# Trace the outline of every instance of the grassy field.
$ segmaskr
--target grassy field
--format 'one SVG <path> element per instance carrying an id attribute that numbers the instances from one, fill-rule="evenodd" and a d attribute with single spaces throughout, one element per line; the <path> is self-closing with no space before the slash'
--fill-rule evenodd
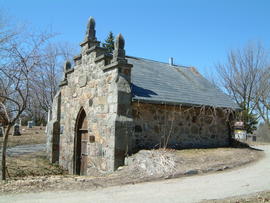
<path id="1" fill-rule="evenodd" d="M 45 127 L 41 126 L 42 127 L 36 126 L 35 126 L 32 128 L 28 129 L 27 126 L 23 126 L 20 128 L 21 136 L 12 136 L 12 134 L 9 135 L 8 146 L 8 147 L 19 146 L 17 145 L 35 144 L 41 144 L 46 143 Z M 0 137 L 0 147 L 2 147 L 3 141 L 3 137 Z M 12 130 L 11 131 L 12 133 Z"/>

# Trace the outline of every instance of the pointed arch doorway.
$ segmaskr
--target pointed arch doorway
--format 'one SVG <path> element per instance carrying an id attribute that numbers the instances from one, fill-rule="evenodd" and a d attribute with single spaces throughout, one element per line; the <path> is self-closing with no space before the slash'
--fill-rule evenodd
<path id="1" fill-rule="evenodd" d="M 73 170 L 75 175 L 85 175 L 87 174 L 88 154 L 87 150 L 88 132 L 88 123 L 87 119 L 86 114 L 83 108 L 79 111 L 79 112 L 77 117 L 75 129 L 74 146 L 74 168 Z"/>

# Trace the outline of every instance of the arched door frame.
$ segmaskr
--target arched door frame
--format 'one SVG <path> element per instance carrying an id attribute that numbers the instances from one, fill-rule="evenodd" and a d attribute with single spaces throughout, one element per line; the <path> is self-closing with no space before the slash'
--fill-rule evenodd
<path id="1" fill-rule="evenodd" d="M 74 141 L 74 145 L 73 162 L 73 174 L 80 175 L 81 173 L 81 148 L 82 138 L 82 134 L 80 131 L 84 124 L 84 122 L 87 122 L 87 116 L 85 111 L 83 107 L 82 106 L 77 115 L 77 116 L 75 124 Z"/>

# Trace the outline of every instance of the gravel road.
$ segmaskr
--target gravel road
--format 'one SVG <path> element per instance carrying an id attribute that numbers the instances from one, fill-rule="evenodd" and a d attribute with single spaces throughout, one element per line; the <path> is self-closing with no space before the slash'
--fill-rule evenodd
<path id="1" fill-rule="evenodd" d="M 80 191 L 32 193 L 0 196 L 0 202 L 58 202 L 108 202 L 180 202 L 199 202 L 208 199 L 219 199 L 239 195 L 243 195 L 266 190 L 270 190 L 270 145 L 257 147 L 265 151 L 265 157 L 256 163 L 240 168 L 233 170 L 204 175 L 173 179 L 162 181 L 144 183 L 132 185 L 128 185 L 112 187 L 90 191 Z"/>
<path id="2" fill-rule="evenodd" d="M 30 145 L 23 145 L 12 147 L 7 149 L 7 152 L 8 156 L 16 156 L 25 154 L 30 153 L 32 153 L 40 151 L 45 151 L 46 147 L 46 144 L 34 144 Z"/>

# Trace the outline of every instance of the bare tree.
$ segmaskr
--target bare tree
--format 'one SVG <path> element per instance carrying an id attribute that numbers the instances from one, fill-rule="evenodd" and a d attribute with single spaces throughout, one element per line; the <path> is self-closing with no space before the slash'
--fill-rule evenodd
<path id="1" fill-rule="evenodd" d="M 38 102 L 40 107 L 40 111 L 47 113 L 51 108 L 53 98 L 58 90 L 58 86 L 61 78 L 61 74 L 63 73 L 62 66 L 63 68 L 64 61 L 69 60 L 71 61 L 72 57 L 74 56 L 75 48 L 71 45 L 67 43 L 59 43 L 55 44 L 49 43 L 44 50 L 42 61 L 39 67 L 35 70 L 35 74 L 40 76 L 34 78 L 33 85 L 31 88 L 31 93 L 32 101 Z M 34 110 L 32 107 L 28 110 Z"/>
<path id="2" fill-rule="evenodd" d="M 261 79 L 263 71 L 267 65 L 267 56 L 264 48 L 259 44 L 250 44 L 244 48 L 233 51 L 231 51 L 228 55 L 226 64 L 220 64 L 217 66 L 217 70 L 219 78 L 220 79 L 222 88 L 229 94 L 242 109 L 241 119 L 245 122 L 246 129 L 249 133 L 253 131 L 258 119 L 255 115 L 257 105 L 258 97 L 258 85 Z"/>
<path id="3" fill-rule="evenodd" d="M 34 70 L 39 66 L 42 56 L 44 46 L 48 40 L 52 36 L 47 34 L 41 34 L 35 35 L 24 32 L 17 32 L 16 34 L 12 34 L 9 38 L 6 38 L 4 42 L 0 44 L 0 112 L 2 112 L 6 121 L 4 136 L 4 140 L 2 150 L 2 180 L 6 180 L 6 152 L 9 134 L 12 127 L 26 108 L 29 100 L 30 87 L 31 87 L 33 78 L 37 77 Z"/>
<path id="4" fill-rule="evenodd" d="M 270 127 L 270 68 L 268 65 L 262 72 L 261 77 L 257 91 L 257 109 L 261 117 L 268 126 Z"/>
<path id="5" fill-rule="evenodd" d="M 41 108 L 39 100 L 36 98 L 38 98 L 37 94 L 36 96 L 30 87 L 29 99 L 28 100 L 27 106 L 22 116 L 21 117 L 23 125 L 27 124 L 27 121 L 32 120 L 35 122 L 35 125 L 42 125 L 46 124 L 47 116 L 47 112 L 42 108 Z"/>

